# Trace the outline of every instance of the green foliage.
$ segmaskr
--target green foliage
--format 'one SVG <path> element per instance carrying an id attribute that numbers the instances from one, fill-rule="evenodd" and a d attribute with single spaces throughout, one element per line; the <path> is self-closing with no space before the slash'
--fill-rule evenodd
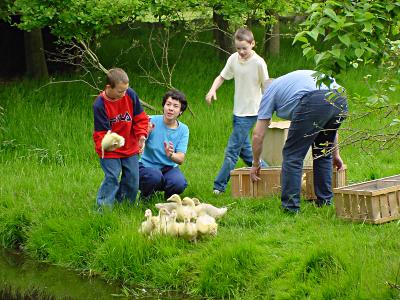
<path id="1" fill-rule="evenodd" d="M 190 45 L 177 66 L 175 85 L 185 93 L 196 116 L 186 112 L 179 118 L 190 127 L 191 135 L 186 161 L 181 168 L 189 184 L 183 196 L 197 196 L 203 201 L 219 206 L 230 204 L 227 215 L 219 222 L 218 235 L 192 243 L 167 237 L 145 238 L 137 232 L 146 207 L 154 209 L 154 205 L 162 196 L 148 203 L 131 206 L 127 204 L 117 205 L 112 212 L 98 213 L 96 209 L 95 196 L 103 177 L 92 143 L 93 118 L 92 113 L 93 91 L 83 84 L 54 84 L 38 89 L 42 83 L 24 80 L 19 80 L 6 85 L 0 91 L 0 102 L 4 109 L 3 134 L 0 141 L 0 241 L 6 246 L 20 245 L 28 255 L 40 260 L 123 282 L 128 295 L 133 287 L 154 288 L 158 291 L 177 290 L 190 295 L 212 298 L 255 299 L 292 299 L 299 298 L 322 299 L 387 299 L 399 297 L 398 291 L 387 286 L 385 282 L 398 283 L 399 257 L 400 248 L 397 238 L 400 224 L 396 221 L 378 226 L 354 224 L 336 219 L 334 207 L 318 208 L 306 201 L 302 202 L 302 213 L 297 216 L 288 216 L 279 210 L 280 202 L 278 197 L 231 199 L 230 184 L 226 193 L 218 197 L 212 194 L 212 184 L 222 162 L 225 148 L 232 125 L 233 83 L 228 81 L 218 90 L 218 100 L 211 107 L 205 104 L 204 97 L 212 81 L 223 67 L 214 50 L 206 46 Z M 105 39 L 97 54 L 111 66 L 117 58 L 130 75 L 130 83 L 142 98 L 159 108 L 165 89 L 151 84 L 145 79 L 136 64 L 137 52 L 122 52 L 117 46 L 127 49 L 132 38 L 147 38 L 149 29 L 143 26 L 134 34 L 117 31 Z M 379 151 L 372 158 L 357 146 L 351 145 L 341 150 L 341 155 L 348 166 L 349 182 L 357 182 L 400 173 L 400 152 Z M 301 49 L 284 39 L 281 56 L 267 62 L 271 76 L 277 77 L 294 69 L 310 69 L 310 63 L 301 58 Z M 341 76 L 349 93 L 367 97 L 372 94 L 359 83 L 367 73 L 382 78 L 382 71 L 370 68 L 349 71 Z M 29 149 L 47 149 L 50 156 L 60 150 L 63 155 L 63 164 L 54 159 L 41 162 L 36 155 L 29 155 Z M 371 118 L 368 123 L 359 121 L 344 123 L 349 129 L 369 125 L 379 128 L 379 121 Z M 356 102 L 350 102 L 352 111 L 362 111 L 364 106 Z M 39 284 L 32 277 L 26 280 L 28 287 Z M 179 50 L 183 38 L 178 38 L 172 45 Z M 56 78 L 62 80 L 74 79 L 77 75 Z M 257 41 L 261 35 L 259 30 L 255 30 Z M 341 136 L 345 138 L 348 132 L 344 131 Z"/>
<path id="2" fill-rule="evenodd" d="M 313 59 L 318 70 L 330 76 L 338 74 L 341 70 L 345 70 L 350 66 L 357 68 L 361 61 L 366 64 L 384 59 L 384 55 L 383 51 L 388 48 L 388 43 L 398 34 L 400 26 L 400 2 L 396 2 L 384 0 L 378 1 L 363 0 L 355 1 L 336 1 L 330 0 L 319 3 L 314 3 L 310 8 L 308 12 L 310 15 L 304 23 L 304 30 L 298 33 L 294 40 L 303 43 L 303 54 L 308 58 Z"/>
<path id="3" fill-rule="evenodd" d="M 20 21 L 15 25 L 24 30 L 29 30 L 49 26 L 53 34 L 66 41 L 73 40 L 89 40 L 97 38 L 109 32 L 111 26 L 120 24 L 127 20 L 143 13 L 142 1 L 137 0 L 135 1 L 130 0 L 116 1 L 112 4 L 108 1 L 99 0 L 83 1 L 62 1 L 54 0 L 45 2 L 37 0 L 30 1 L 24 0 L 15 0 L 10 10 L 12 14 L 20 15 Z"/>

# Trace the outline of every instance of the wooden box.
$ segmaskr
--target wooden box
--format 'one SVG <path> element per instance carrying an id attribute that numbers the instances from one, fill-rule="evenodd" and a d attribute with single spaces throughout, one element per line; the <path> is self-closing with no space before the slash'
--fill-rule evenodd
<path id="1" fill-rule="evenodd" d="M 313 200 L 317 199 L 317 198 L 314 191 L 313 166 L 306 166 L 302 168 L 305 175 L 305 188 L 303 192 L 303 197 L 307 200 Z M 347 167 L 345 164 L 343 170 L 338 171 L 334 168 L 332 176 L 332 188 L 336 188 L 345 186 L 347 182 L 346 175 L 347 171 Z"/>
<path id="2" fill-rule="evenodd" d="M 251 168 L 247 167 L 231 170 L 231 187 L 232 197 L 258 197 L 279 195 L 281 191 L 281 167 L 272 167 L 262 168 L 260 174 L 261 181 L 251 182 L 250 173 Z M 313 170 L 311 166 L 307 166 L 303 168 L 303 172 L 302 197 L 308 200 L 313 200 L 317 198 L 314 193 L 313 180 Z M 332 180 L 332 187 L 334 188 L 346 185 L 346 168 L 342 171 L 338 171 L 334 170 Z"/>
<path id="3" fill-rule="evenodd" d="M 250 172 L 251 168 L 245 167 L 231 171 L 231 185 L 232 197 L 256 197 L 276 195 L 280 193 L 280 185 L 281 167 L 274 167 L 262 168 L 260 174 L 261 180 L 253 183 L 250 177 Z"/>
<path id="4" fill-rule="evenodd" d="M 290 121 L 272 121 L 265 133 L 263 144 L 263 150 L 261 156 L 262 160 L 263 159 L 267 162 L 269 166 L 282 166 L 282 150 L 287 138 L 288 134 L 288 130 L 290 126 Z M 312 160 L 311 147 L 308 152 L 304 161 L 304 166 L 312 166 Z"/>
<path id="5" fill-rule="evenodd" d="M 400 175 L 393 176 L 351 185 L 334 189 L 336 213 L 337 217 L 348 220 L 365 222 L 369 223 L 378 224 L 397 219 L 400 219 Z"/>

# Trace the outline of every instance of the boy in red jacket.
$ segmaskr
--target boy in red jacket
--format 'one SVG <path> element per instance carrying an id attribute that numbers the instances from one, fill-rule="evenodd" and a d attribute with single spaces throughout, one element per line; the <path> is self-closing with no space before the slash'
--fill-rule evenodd
<path id="1" fill-rule="evenodd" d="M 149 119 L 147 115 L 144 111 L 140 103 L 139 98 L 135 91 L 129 87 L 129 78 L 125 71 L 119 68 L 113 68 L 108 71 L 106 77 L 106 84 L 105 88 L 96 99 L 93 106 L 94 116 L 94 130 L 93 137 L 95 145 L 95 149 L 100 158 L 100 164 L 104 172 L 105 176 L 98 192 L 96 201 L 99 206 L 112 206 L 116 199 L 119 203 L 124 199 L 128 199 L 132 204 L 135 200 L 137 195 L 139 183 L 138 166 L 138 154 L 143 150 L 147 136 Z M 102 159 L 102 148 L 101 143 L 104 136 L 109 130 L 116 133 L 124 138 L 125 142 L 123 146 L 119 148 L 104 152 L 104 156 Z M 119 177 L 122 171 L 121 179 L 119 182 Z"/>

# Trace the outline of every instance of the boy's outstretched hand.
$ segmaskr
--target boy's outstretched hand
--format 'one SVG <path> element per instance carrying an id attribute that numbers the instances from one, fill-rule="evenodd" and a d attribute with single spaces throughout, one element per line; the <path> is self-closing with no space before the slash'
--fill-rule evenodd
<path id="1" fill-rule="evenodd" d="M 218 99 L 217 98 L 216 91 L 214 91 L 210 90 L 207 94 L 205 98 L 206 101 L 209 106 L 214 98 L 214 101 Z"/>

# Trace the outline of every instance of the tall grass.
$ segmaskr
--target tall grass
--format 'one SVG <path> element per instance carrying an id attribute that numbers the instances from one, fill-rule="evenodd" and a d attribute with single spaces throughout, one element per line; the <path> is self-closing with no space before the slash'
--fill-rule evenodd
<path id="1" fill-rule="evenodd" d="M 127 285 L 132 284 L 164 290 L 177 290 L 193 295 L 215 298 L 256 299 L 285 299 L 300 298 L 323 299 L 345 298 L 352 299 L 388 299 L 400 297 L 400 292 L 386 283 L 400 283 L 400 264 L 399 221 L 377 226 L 344 222 L 335 217 L 334 208 L 317 208 L 307 202 L 302 202 L 302 213 L 297 216 L 287 216 L 279 211 L 279 197 L 257 199 L 231 199 L 229 185 L 226 193 L 218 197 L 212 194 L 213 181 L 223 160 L 224 149 L 231 129 L 233 82 L 226 82 L 218 91 L 218 100 L 211 106 L 205 105 L 204 96 L 223 66 L 214 49 L 195 44 L 187 49 L 174 74 L 174 85 L 186 94 L 194 116 L 187 111 L 180 119 L 190 127 L 190 139 L 187 157 L 182 169 L 190 184 L 184 194 L 221 206 L 235 202 L 220 223 L 218 236 L 191 243 L 167 237 L 160 237 L 150 240 L 140 235 L 137 231 L 146 207 L 154 208 L 154 203 L 162 198 L 157 198 L 147 205 L 117 205 L 112 212 L 98 214 L 95 209 L 95 195 L 103 176 L 91 139 L 93 123 L 92 106 L 95 92 L 85 85 L 76 83 L 52 85 L 39 89 L 43 83 L 25 80 L 6 84 L 0 89 L 0 105 L 5 109 L 0 131 L 0 244 L 4 247 L 19 247 L 36 259 L 71 268 L 98 274 L 108 279 L 123 280 Z M 400 153 L 396 150 L 367 154 L 354 145 L 341 150 L 349 170 L 348 176 L 352 183 L 400 173 Z M 161 97 L 165 89 L 148 83 L 136 65 L 137 49 L 120 57 L 120 63 L 129 73 L 131 85 L 144 100 L 161 109 Z M 280 57 L 267 58 L 270 76 L 275 77 L 294 69 L 311 68 L 311 64 L 301 58 L 301 49 L 290 46 L 290 41 L 285 41 Z M 121 46 L 127 45 L 132 36 L 116 33 L 103 42 L 99 53 L 108 68 L 114 65 L 113 58 L 119 55 Z M 346 73 L 340 79 L 348 91 L 366 96 L 368 92 L 361 83 L 364 75 L 375 70 L 363 70 Z M 351 110 L 361 110 L 361 106 L 350 104 Z M 142 38 L 149 32 L 143 29 L 140 33 Z M 360 126 L 364 124 L 347 124 L 345 126 Z M 179 38 L 175 45 L 179 49 Z"/>

